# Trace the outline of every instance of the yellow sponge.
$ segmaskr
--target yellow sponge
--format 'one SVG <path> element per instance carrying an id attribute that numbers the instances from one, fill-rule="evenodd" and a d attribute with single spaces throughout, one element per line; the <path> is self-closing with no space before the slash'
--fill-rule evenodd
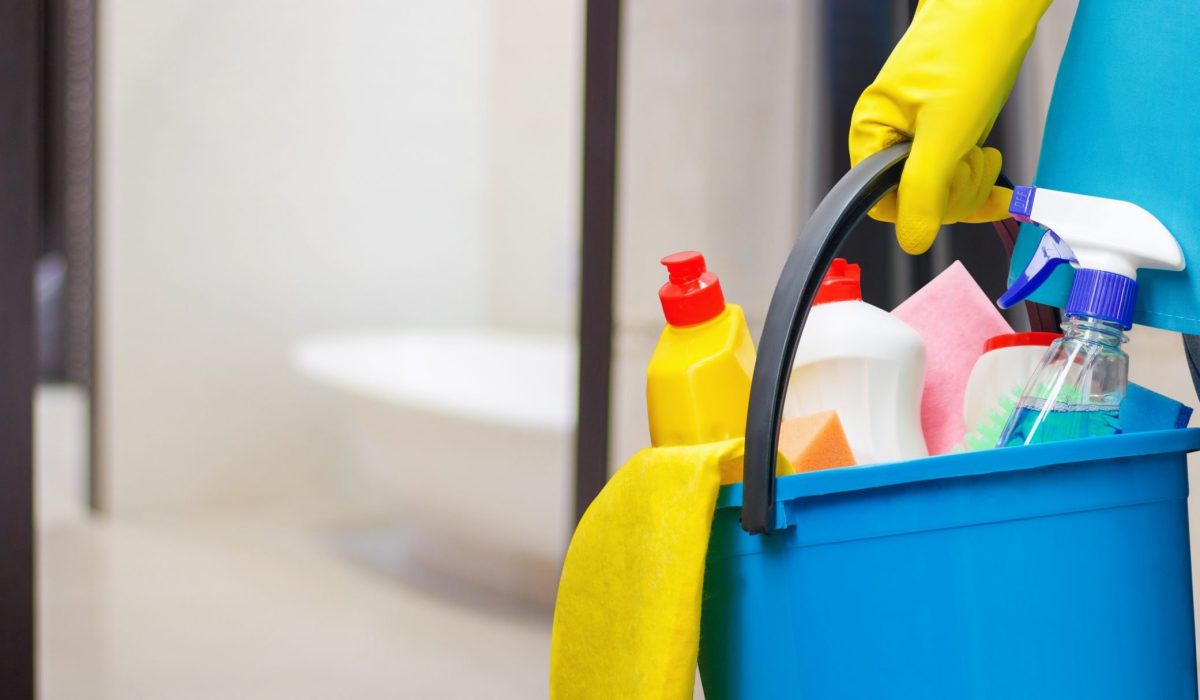
<path id="1" fill-rule="evenodd" d="M 855 465 L 855 460 L 843 428 L 835 411 L 829 410 L 784 421 L 780 426 L 779 451 L 789 461 L 796 472 L 803 472 Z"/>

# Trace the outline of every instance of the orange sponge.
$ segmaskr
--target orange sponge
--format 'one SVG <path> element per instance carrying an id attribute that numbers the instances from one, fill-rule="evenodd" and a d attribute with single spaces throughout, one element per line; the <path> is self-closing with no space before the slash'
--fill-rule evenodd
<path id="1" fill-rule="evenodd" d="M 778 449 L 791 463 L 796 473 L 855 465 L 855 460 L 843 428 L 835 411 L 830 410 L 787 420 L 781 424 Z"/>

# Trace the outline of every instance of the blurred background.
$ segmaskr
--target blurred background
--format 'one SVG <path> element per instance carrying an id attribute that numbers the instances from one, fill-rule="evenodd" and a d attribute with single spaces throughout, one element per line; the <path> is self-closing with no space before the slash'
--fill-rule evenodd
<path id="1" fill-rule="evenodd" d="M 665 278 L 658 258 L 677 249 L 701 249 L 757 333 L 783 259 L 810 210 L 846 167 L 849 113 L 909 21 L 909 0 L 638 0 L 239 0 L 46 0 L 35 15 L 42 34 L 32 45 L 41 114 L 36 192 L 45 220 L 36 244 L 38 382 L 35 407 L 38 686 L 47 698 L 539 697 L 546 694 L 550 621 L 559 564 L 577 513 L 604 475 L 647 442 L 642 375 L 662 323 L 655 291 Z M 844 251 L 866 268 L 866 299 L 887 309 L 959 258 L 994 297 L 1005 281 L 1002 248 L 989 227 L 961 227 L 920 259 L 901 254 L 888 227 L 868 222 Z M 1060 0 L 1051 9 L 993 137 L 1013 181 L 1032 180 L 1043 119 L 1076 3 Z M 1191 389 L 1177 338 L 1140 329 L 1139 352 L 1166 353 L 1168 362 L 1133 364 L 1136 380 L 1186 401 Z"/>

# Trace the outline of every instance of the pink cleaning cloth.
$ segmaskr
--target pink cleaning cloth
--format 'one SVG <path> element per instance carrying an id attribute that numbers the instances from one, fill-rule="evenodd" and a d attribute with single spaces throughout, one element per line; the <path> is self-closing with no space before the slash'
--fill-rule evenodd
<path id="1" fill-rule="evenodd" d="M 1013 331 L 991 301 L 960 262 L 955 262 L 891 312 L 917 331 L 923 338 L 927 352 L 926 372 L 921 407 L 921 420 L 929 455 L 945 454 L 952 451 L 963 442 L 965 431 L 963 408 L 966 385 L 974 365 L 982 353 L 985 341 L 991 337 Z"/>

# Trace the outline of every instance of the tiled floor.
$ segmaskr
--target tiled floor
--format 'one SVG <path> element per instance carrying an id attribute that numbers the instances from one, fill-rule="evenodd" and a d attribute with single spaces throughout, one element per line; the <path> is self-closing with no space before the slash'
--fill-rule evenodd
<path id="1" fill-rule="evenodd" d="M 338 544 L 364 530 L 361 522 L 350 525 L 315 516 L 291 513 L 213 514 L 43 526 L 40 542 L 41 685 L 43 698 L 147 699 L 238 698 L 301 700 L 307 698 L 532 698 L 545 696 L 550 616 L 549 610 L 503 604 L 496 597 L 472 596 L 468 588 L 437 585 L 437 577 L 396 574 L 404 568 L 391 566 L 385 576 Z"/>

